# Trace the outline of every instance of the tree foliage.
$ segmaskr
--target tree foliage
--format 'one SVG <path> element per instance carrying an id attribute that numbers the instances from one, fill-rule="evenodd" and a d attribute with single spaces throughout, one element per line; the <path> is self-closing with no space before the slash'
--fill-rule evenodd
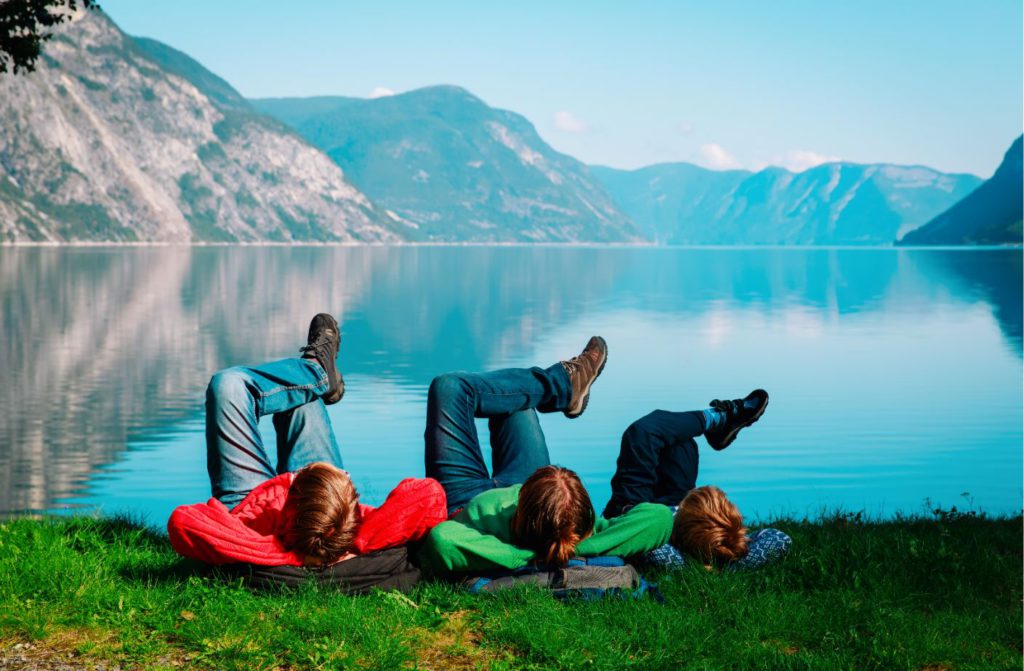
<path id="1" fill-rule="evenodd" d="M 64 22 L 81 6 L 87 9 L 99 8 L 97 0 L 0 0 L 0 74 L 12 71 L 14 74 L 32 72 L 40 54 L 43 43 L 53 36 L 49 29 Z"/>

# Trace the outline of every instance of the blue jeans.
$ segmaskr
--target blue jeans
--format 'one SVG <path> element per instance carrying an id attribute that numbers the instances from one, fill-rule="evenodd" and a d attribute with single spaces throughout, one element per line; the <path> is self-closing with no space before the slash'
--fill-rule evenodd
<path id="1" fill-rule="evenodd" d="M 340 450 L 321 396 L 327 391 L 329 383 L 325 372 L 317 362 L 307 359 L 289 358 L 252 367 L 240 366 L 221 370 L 212 377 L 206 394 L 206 436 L 208 469 L 213 496 L 230 508 L 239 502 L 255 487 L 278 474 L 297 470 L 310 463 L 324 461 L 342 467 Z M 276 469 L 271 463 L 258 428 L 259 418 L 271 414 L 277 437 L 277 456 Z"/>
<path id="2" fill-rule="evenodd" d="M 612 496 L 603 513 L 604 518 L 610 518 L 621 514 L 634 505 L 644 502 L 654 502 L 677 507 L 688 491 L 695 487 L 699 463 L 698 447 L 694 439 L 704 433 L 703 413 L 699 411 L 677 412 L 655 410 L 629 426 L 623 434 L 615 473 L 611 482 Z"/>
<path id="3" fill-rule="evenodd" d="M 546 442 L 538 420 L 537 412 L 556 412 L 566 408 L 571 398 L 571 383 L 561 363 L 548 368 L 508 369 L 485 373 L 450 373 L 434 378 L 428 393 L 425 439 L 426 475 L 440 481 L 446 493 L 450 512 L 462 508 L 476 495 L 490 489 L 522 483 L 537 469 L 551 463 Z M 494 476 L 488 473 L 474 422 L 475 418 L 488 418 Z"/>

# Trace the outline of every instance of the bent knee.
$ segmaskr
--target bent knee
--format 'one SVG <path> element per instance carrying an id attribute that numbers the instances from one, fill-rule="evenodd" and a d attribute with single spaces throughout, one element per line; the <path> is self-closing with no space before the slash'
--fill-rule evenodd
<path id="1" fill-rule="evenodd" d="M 660 428 L 663 424 L 663 420 L 665 416 L 671 414 L 669 411 L 661 410 L 655 410 L 635 421 L 623 432 L 623 441 L 629 441 L 646 439 L 652 435 L 660 433 Z"/>
<path id="2" fill-rule="evenodd" d="M 657 422 L 657 413 L 663 412 L 657 410 L 631 423 L 623 433 L 622 437 L 623 443 L 633 443 L 639 441 L 646 440 L 651 434 Z"/>
<path id="3" fill-rule="evenodd" d="M 439 402 L 458 396 L 466 394 L 469 387 L 463 373 L 446 373 L 434 378 L 429 388 L 428 395 L 428 401 Z"/>
<path id="4" fill-rule="evenodd" d="M 219 400 L 242 393 L 248 394 L 246 375 L 236 368 L 228 368 L 217 372 L 211 378 L 207 388 L 207 398 L 213 400 Z"/>

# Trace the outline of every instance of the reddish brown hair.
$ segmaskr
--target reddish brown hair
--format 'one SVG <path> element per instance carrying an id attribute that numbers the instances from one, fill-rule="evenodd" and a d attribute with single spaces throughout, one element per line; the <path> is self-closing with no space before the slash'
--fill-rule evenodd
<path id="1" fill-rule="evenodd" d="M 574 554 L 576 546 L 592 533 L 595 522 L 595 514 L 590 498 L 576 473 L 566 468 L 555 466 L 546 466 L 537 470 L 526 480 L 520 491 L 518 505 L 510 524 L 513 538 L 518 545 L 531 550 L 548 563 L 563 567 Z"/>
<path id="2" fill-rule="evenodd" d="M 317 462 L 303 468 L 296 473 L 289 491 L 289 503 L 295 507 L 295 521 L 290 548 L 324 564 L 330 563 L 351 549 L 359 522 L 358 496 L 349 474 L 327 463 Z"/>
<path id="3" fill-rule="evenodd" d="M 722 564 L 739 559 L 747 554 L 748 544 L 742 517 L 737 507 L 729 500 L 721 489 L 713 486 L 703 486 L 690 491 L 682 501 L 676 514 L 670 542 L 683 553 L 695 556 L 706 564 Z"/>

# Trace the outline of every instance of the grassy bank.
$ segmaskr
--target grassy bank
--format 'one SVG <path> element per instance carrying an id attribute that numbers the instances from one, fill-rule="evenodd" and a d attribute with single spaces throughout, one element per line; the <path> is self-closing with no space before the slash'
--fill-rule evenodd
<path id="1" fill-rule="evenodd" d="M 310 588 L 291 593 L 255 594 L 175 555 L 164 537 L 122 520 L 16 520 L 0 523 L 0 668 L 138 668 L 317 669 L 321 668 L 652 669 L 702 668 L 801 669 L 1021 669 L 1022 520 L 944 513 L 932 517 L 875 523 L 847 514 L 816 522 L 777 521 L 794 539 L 794 550 L 784 562 L 755 573 L 712 573 L 695 567 L 667 576 L 650 576 L 659 582 L 666 603 L 651 600 L 560 603 L 537 591 L 519 590 L 497 596 L 473 597 L 441 584 L 424 584 L 407 596 L 383 593 L 356 598 Z"/>

